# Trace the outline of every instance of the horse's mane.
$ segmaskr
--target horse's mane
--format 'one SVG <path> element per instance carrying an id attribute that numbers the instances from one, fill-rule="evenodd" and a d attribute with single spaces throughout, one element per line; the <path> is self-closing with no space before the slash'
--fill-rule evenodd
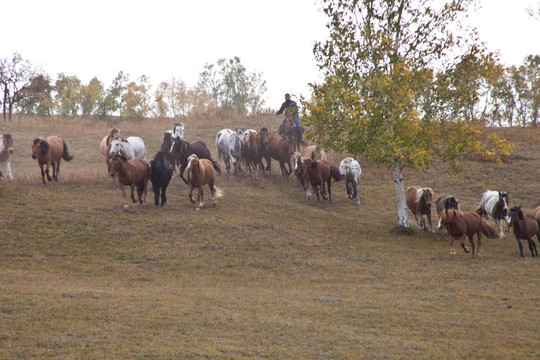
<path id="1" fill-rule="evenodd" d="M 424 188 L 421 188 L 417 191 L 416 196 L 416 200 L 414 201 L 419 202 L 426 191 L 427 193 L 428 191 L 432 193 L 432 189 L 428 187 Z"/>

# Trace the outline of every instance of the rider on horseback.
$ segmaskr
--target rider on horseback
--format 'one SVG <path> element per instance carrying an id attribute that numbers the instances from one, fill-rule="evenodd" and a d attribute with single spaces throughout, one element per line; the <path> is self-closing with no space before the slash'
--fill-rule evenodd
<path id="1" fill-rule="evenodd" d="M 290 94 L 286 93 L 285 96 L 285 102 L 282 104 L 280 109 L 276 113 L 276 115 L 281 115 L 284 111 L 287 119 L 287 115 L 291 116 L 294 121 L 300 137 L 300 139 L 303 143 L 303 130 L 300 124 L 299 120 L 298 111 L 298 107 L 295 101 L 291 100 Z M 278 129 L 278 134 L 282 136 L 282 131 L 281 131 L 285 118 Z"/>

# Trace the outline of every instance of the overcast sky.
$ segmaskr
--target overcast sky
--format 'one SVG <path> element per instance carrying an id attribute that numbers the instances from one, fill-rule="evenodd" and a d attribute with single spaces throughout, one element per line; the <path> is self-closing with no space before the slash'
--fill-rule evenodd
<path id="1" fill-rule="evenodd" d="M 169 0 L 140 1 L 108 0 L 79 1 L 45 0 L 17 0 L 2 3 L 2 39 L 0 43 L 0 58 L 6 58 L 15 52 L 39 66 L 55 80 L 58 73 L 77 76 L 85 83 L 96 76 L 107 88 L 119 70 L 129 74 L 132 80 L 143 74 L 149 76 L 154 88 L 162 81 L 166 81 L 174 77 L 183 81 L 189 86 L 195 85 L 205 64 L 215 64 L 218 59 L 238 56 L 249 72 L 261 73 L 267 82 L 267 107 L 279 108 L 285 92 L 309 95 L 307 83 L 321 80 L 312 53 L 314 43 L 327 37 L 326 18 L 318 9 L 315 0 L 201 0 L 197 1 Z M 526 8 L 540 8 L 540 0 L 480 0 L 483 7 L 476 13 L 470 15 L 470 19 L 478 28 L 481 38 L 486 41 L 490 50 L 500 52 L 501 58 L 506 65 L 520 64 L 527 54 L 540 54 L 540 19 L 531 18 L 526 12 Z"/>

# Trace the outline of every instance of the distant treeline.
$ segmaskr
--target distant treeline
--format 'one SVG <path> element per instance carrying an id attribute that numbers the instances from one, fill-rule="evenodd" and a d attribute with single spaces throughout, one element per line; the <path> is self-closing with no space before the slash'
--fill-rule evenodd
<path id="1" fill-rule="evenodd" d="M 18 53 L 14 53 L 11 58 L 0 59 L 0 88 L 3 96 L 0 97 L 4 121 L 12 121 L 12 114 L 17 114 L 19 120 L 21 115 L 58 116 L 70 118 L 87 118 L 106 119 L 112 116 L 130 119 L 141 119 L 151 117 L 179 118 L 188 116 L 205 117 L 218 113 L 233 112 L 242 115 L 264 113 L 266 83 L 260 73 L 249 73 L 237 56 L 232 59 L 219 59 L 216 64 L 208 64 L 204 66 L 204 71 L 200 73 L 198 83 L 192 87 L 188 87 L 183 81 L 173 78 L 166 82 L 162 82 L 154 89 L 148 77 L 144 75 L 135 80 L 130 79 L 130 75 L 120 71 L 108 87 L 96 77 L 84 85 L 77 76 L 62 73 L 58 74 L 55 81 L 47 74 L 23 58 Z"/>

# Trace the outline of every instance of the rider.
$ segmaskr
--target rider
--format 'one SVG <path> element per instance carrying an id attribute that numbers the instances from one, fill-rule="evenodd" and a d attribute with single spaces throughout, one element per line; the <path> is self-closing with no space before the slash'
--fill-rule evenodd
<path id="1" fill-rule="evenodd" d="M 282 114 L 283 112 L 288 113 L 292 113 L 292 117 L 298 130 L 301 142 L 303 139 L 303 130 L 300 125 L 298 113 L 298 107 L 295 101 L 291 100 L 290 94 L 286 92 L 285 97 L 285 102 L 282 104 L 280 109 L 276 112 L 276 116 Z M 281 125 L 278 130 L 278 134 L 281 135 Z"/>

